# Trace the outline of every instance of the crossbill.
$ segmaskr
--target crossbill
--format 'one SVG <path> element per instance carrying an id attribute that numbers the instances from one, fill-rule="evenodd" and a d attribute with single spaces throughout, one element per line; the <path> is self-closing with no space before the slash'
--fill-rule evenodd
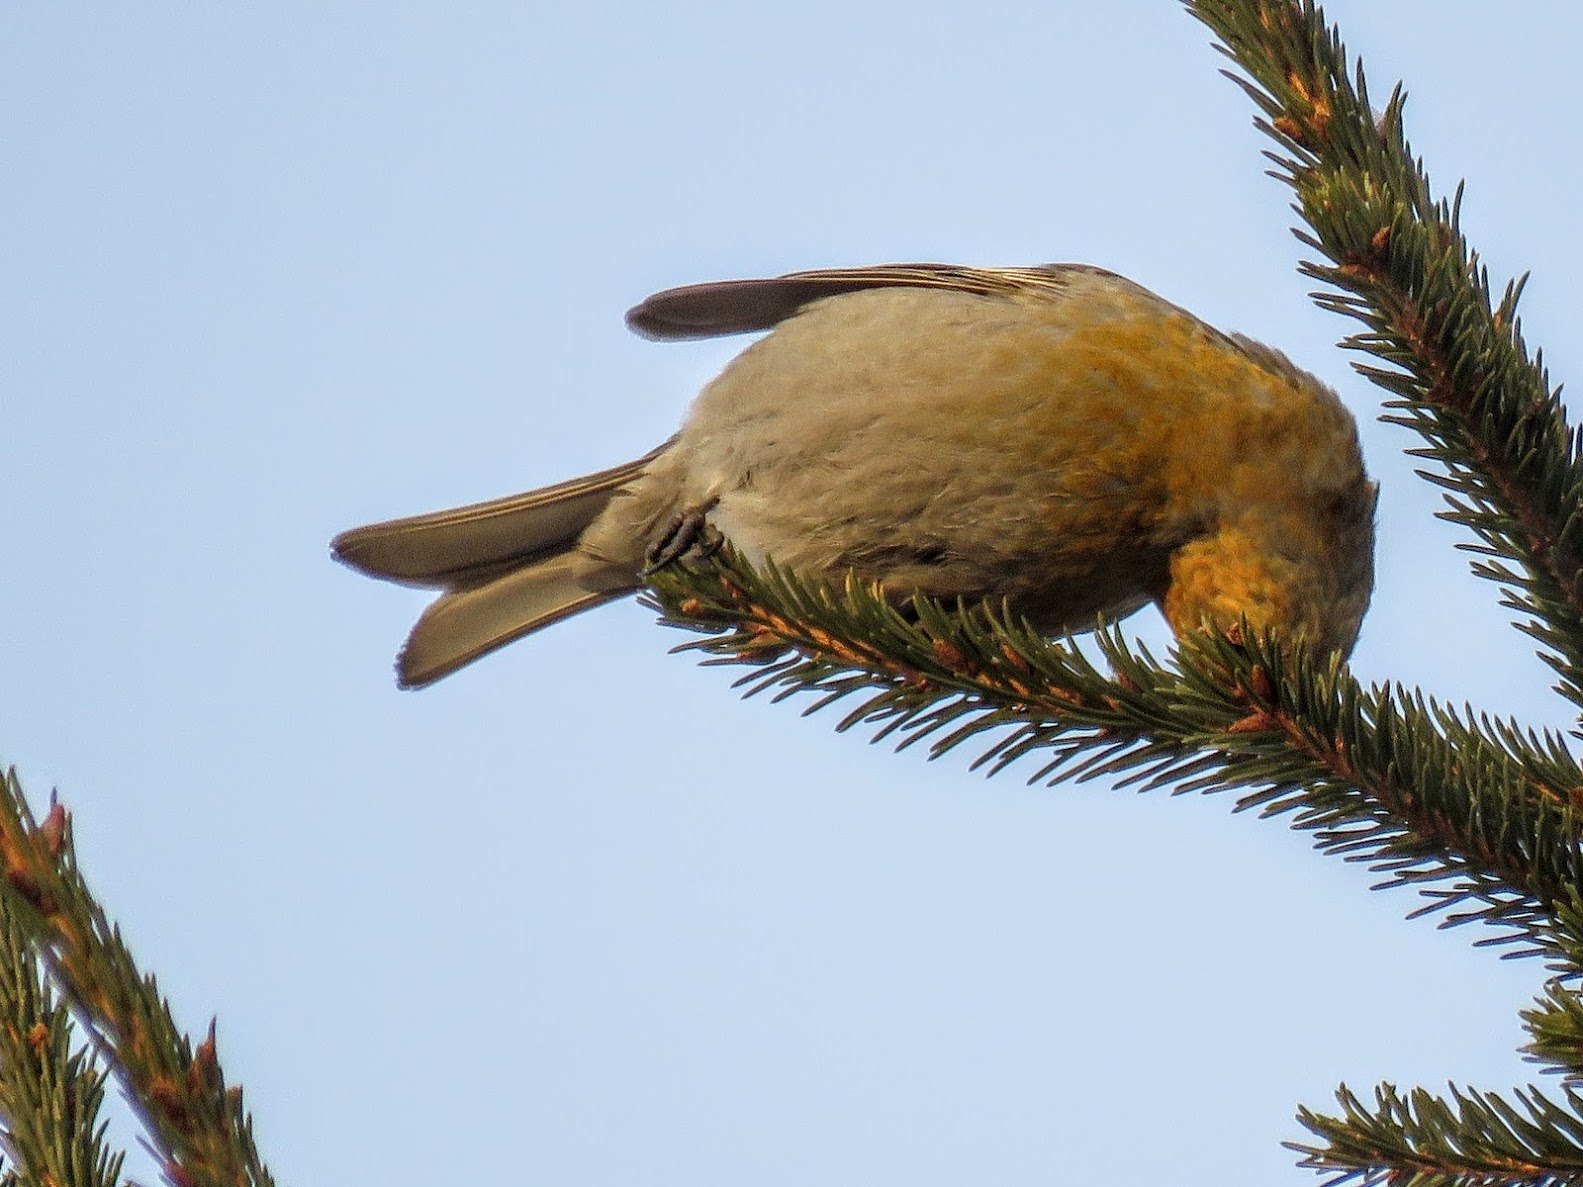
<path id="1" fill-rule="evenodd" d="M 638 589 L 648 571 L 721 536 L 752 561 L 768 559 L 799 575 L 839 579 L 850 571 L 878 583 L 889 598 L 990 599 L 1051 634 L 1082 630 L 1155 602 L 1174 631 L 1276 626 L 1322 651 L 1351 652 L 1372 590 L 1375 488 L 1365 475 L 1354 421 L 1335 394 L 1272 347 L 1218 331 L 1126 278 L 1089 265 L 1060 264 L 1014 270 L 898 264 L 688 286 L 658 293 L 628 312 L 628 326 L 651 339 L 683 339 L 768 330 L 701 391 L 677 435 L 629 464 L 500 500 L 349 530 L 332 543 L 335 557 L 373 576 L 441 590 L 414 627 L 397 663 L 399 684 L 420 687 L 525 634 Z"/>

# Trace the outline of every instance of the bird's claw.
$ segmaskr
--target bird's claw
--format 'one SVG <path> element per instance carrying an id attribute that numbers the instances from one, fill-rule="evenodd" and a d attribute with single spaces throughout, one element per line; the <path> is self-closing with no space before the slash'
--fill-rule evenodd
<path id="1" fill-rule="evenodd" d="M 645 552 L 645 563 L 640 576 L 647 577 L 685 557 L 697 560 L 705 559 L 717 552 L 724 545 L 724 536 L 705 518 L 718 500 L 711 500 L 708 504 L 679 511 L 669 520 L 664 529 Z"/>

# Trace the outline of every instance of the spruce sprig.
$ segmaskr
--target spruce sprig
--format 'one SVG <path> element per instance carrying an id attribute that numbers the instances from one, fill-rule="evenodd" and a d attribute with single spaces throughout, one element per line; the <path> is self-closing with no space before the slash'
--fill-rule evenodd
<path id="1" fill-rule="evenodd" d="M 107 1148 L 101 1112 L 106 1074 L 86 1047 L 73 1045 L 74 1028 L 69 1012 L 53 991 L 35 953 L 30 935 L 14 912 L 0 909 L 0 1142 L 16 1169 L 0 1174 L 0 1184 L 37 1185 L 52 1184 L 56 1187 L 111 1187 L 119 1181 L 124 1154 Z"/>
<path id="2" fill-rule="evenodd" d="M 1517 1089 L 1514 1103 L 1497 1094 L 1450 1086 L 1447 1098 L 1417 1088 L 1405 1093 L 1388 1084 L 1377 1089 L 1371 1106 L 1344 1087 L 1337 1094 L 1342 1111 L 1338 1118 L 1300 1110 L 1300 1120 L 1328 1143 L 1323 1147 L 1294 1143 L 1289 1146 L 1303 1155 L 1300 1165 L 1324 1172 L 1326 1184 L 1386 1184 L 1419 1187 L 1574 1187 L 1583 1182 L 1583 1094 L 1564 1086 L 1559 1102 L 1534 1089 Z"/>
<path id="3" fill-rule="evenodd" d="M 92 895 L 78 867 L 67 813 L 55 802 L 41 822 L 35 820 L 14 770 L 0 777 L 0 910 L 26 937 L 35 955 L 91 1036 L 94 1048 L 115 1068 L 172 1187 L 272 1187 L 273 1180 L 258 1154 L 239 1085 L 228 1088 L 218 1058 L 214 1025 L 197 1045 L 179 1028 L 153 976 L 142 974 L 121 936 Z M 6 1113 L 0 1100 L 0 1111 L 14 1132 L 20 1120 Z"/>

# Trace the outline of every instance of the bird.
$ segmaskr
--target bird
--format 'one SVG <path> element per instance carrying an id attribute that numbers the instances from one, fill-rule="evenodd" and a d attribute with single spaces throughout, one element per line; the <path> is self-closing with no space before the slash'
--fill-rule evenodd
<path id="1" fill-rule="evenodd" d="M 1155 603 L 1174 632 L 1273 628 L 1321 653 L 1351 653 L 1373 589 L 1376 486 L 1366 475 L 1355 421 L 1336 393 L 1271 346 L 1220 331 L 1133 281 L 1094 265 L 1066 263 L 1014 268 L 898 263 L 688 285 L 653 294 L 626 314 L 630 329 L 657 341 L 762 333 L 701 390 L 676 435 L 635 461 L 510 497 L 356 528 L 332 541 L 332 555 L 363 574 L 440 591 L 418 620 L 397 659 L 397 684 L 422 688 L 512 641 L 580 612 L 636 592 L 654 570 L 726 540 L 746 561 L 833 583 L 855 573 L 900 606 L 916 596 L 1000 605 L 1050 637 L 1083 631 Z"/>

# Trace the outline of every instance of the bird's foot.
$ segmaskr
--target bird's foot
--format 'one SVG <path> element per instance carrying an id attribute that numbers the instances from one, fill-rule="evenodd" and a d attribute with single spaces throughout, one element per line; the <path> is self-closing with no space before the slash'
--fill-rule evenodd
<path id="1" fill-rule="evenodd" d="M 677 512 L 668 522 L 661 533 L 646 550 L 644 566 L 640 575 L 646 577 L 684 558 L 703 560 L 717 552 L 724 545 L 724 536 L 705 518 L 719 499 L 711 499 L 705 504 Z"/>

